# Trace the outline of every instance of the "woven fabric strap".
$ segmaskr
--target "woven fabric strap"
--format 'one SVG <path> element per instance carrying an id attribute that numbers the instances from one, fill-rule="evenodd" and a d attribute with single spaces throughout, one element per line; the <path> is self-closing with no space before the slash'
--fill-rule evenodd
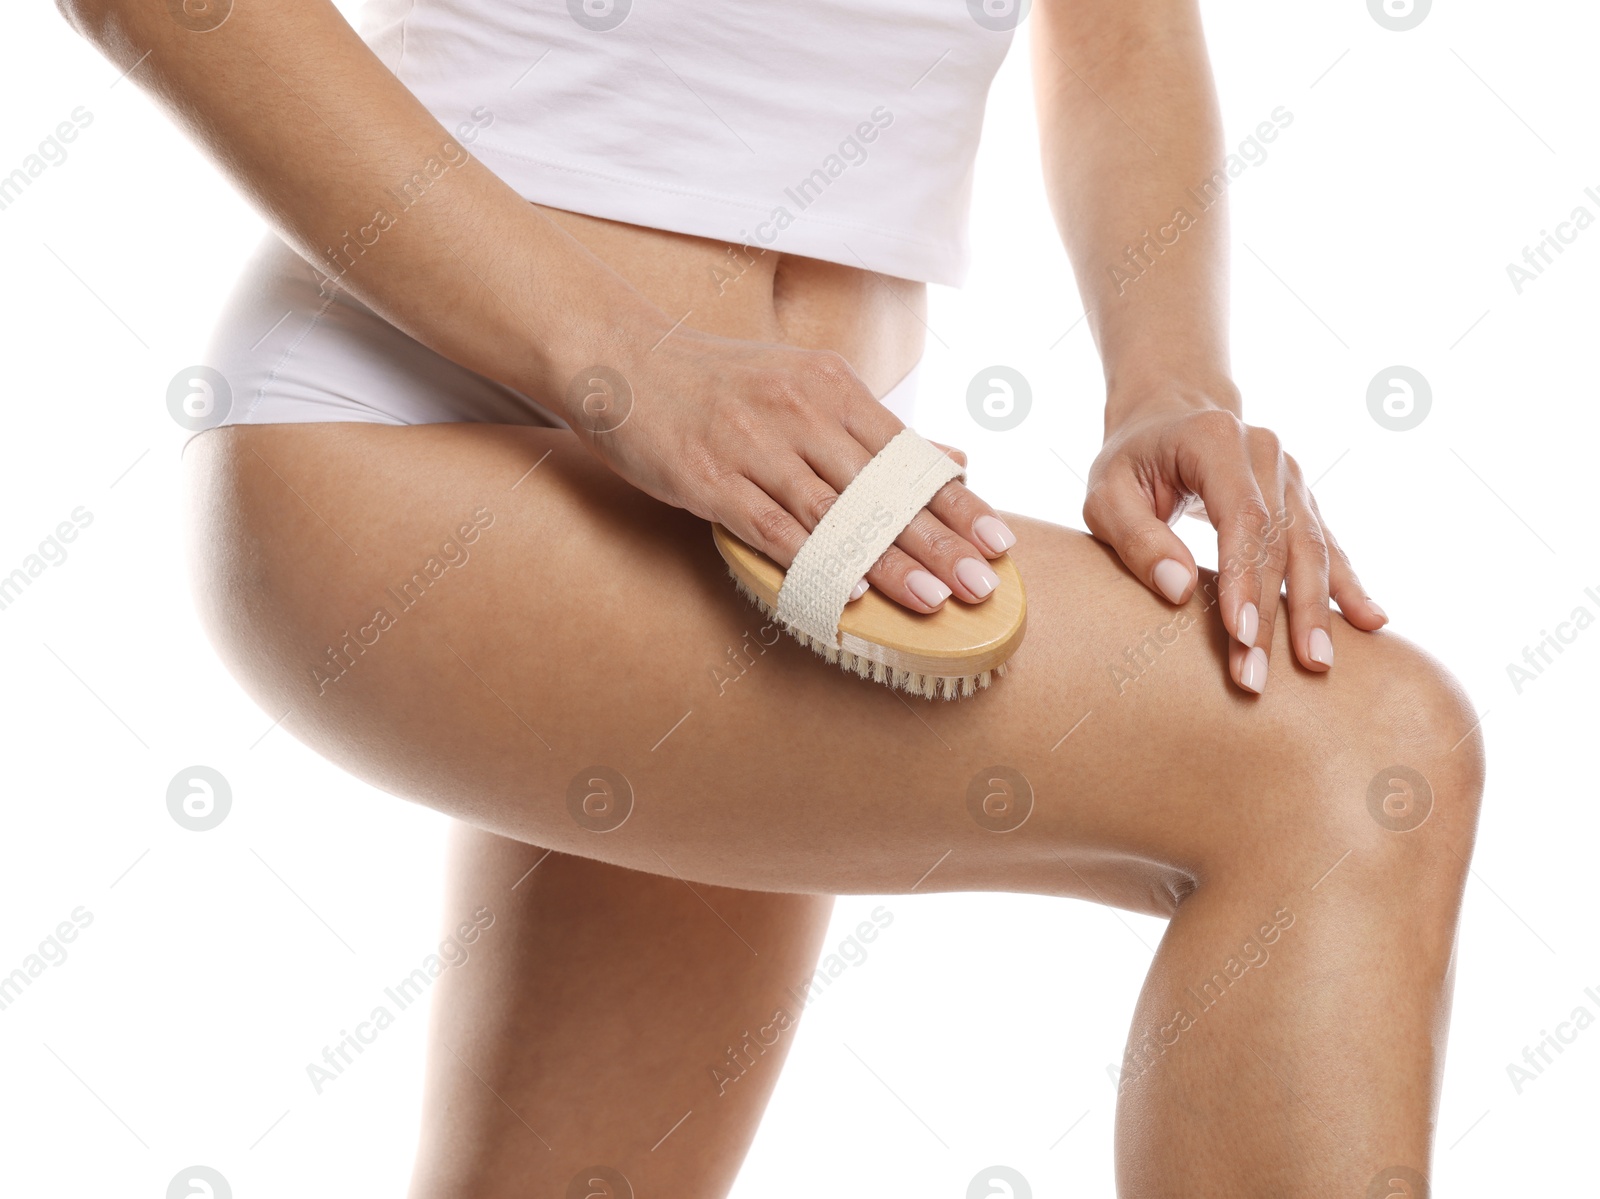
<path id="1" fill-rule="evenodd" d="M 838 626 L 850 594 L 857 583 L 940 488 L 953 478 L 965 476 L 965 469 L 949 455 L 908 427 L 891 439 L 846 486 L 799 549 L 779 591 L 776 613 L 780 621 L 830 646 L 838 647 Z"/>

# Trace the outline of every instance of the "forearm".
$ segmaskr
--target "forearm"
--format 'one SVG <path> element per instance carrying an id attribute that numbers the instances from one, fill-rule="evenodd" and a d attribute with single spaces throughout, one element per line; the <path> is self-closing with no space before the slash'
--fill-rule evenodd
<path id="1" fill-rule="evenodd" d="M 221 27 L 200 34 L 175 21 L 165 0 L 63 0 L 70 23 L 136 83 L 158 100 L 287 241 L 328 279 L 324 287 L 343 287 L 407 334 L 458 363 L 564 409 L 567 381 L 585 366 L 616 361 L 637 342 L 665 332 L 669 318 L 471 155 L 384 66 L 327 0 L 260 0 L 237 4 Z"/>
<path id="2" fill-rule="evenodd" d="M 1218 104 L 1194 1 L 1038 0 L 1032 29 L 1036 94 L 1046 187 L 1077 281 L 1107 380 L 1107 426 L 1152 397 L 1239 408 L 1228 359 L 1227 183 Z"/>

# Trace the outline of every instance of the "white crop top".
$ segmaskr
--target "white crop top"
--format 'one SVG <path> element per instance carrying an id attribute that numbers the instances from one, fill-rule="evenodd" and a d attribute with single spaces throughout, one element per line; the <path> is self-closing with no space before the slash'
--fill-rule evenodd
<path id="1" fill-rule="evenodd" d="M 969 266 L 968 222 L 974 161 L 989 87 L 1013 37 L 1017 0 L 471 0 L 365 0 L 357 25 L 363 39 L 462 145 L 528 200 L 581 213 L 858 266 L 904 278 L 960 286 Z"/>

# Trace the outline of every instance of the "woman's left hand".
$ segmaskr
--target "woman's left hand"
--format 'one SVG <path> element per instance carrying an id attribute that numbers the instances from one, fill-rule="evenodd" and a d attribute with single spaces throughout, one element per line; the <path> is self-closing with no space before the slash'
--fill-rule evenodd
<path id="1" fill-rule="evenodd" d="M 1286 581 L 1289 639 L 1298 660 L 1311 671 L 1326 671 L 1333 663 L 1330 596 L 1352 626 L 1371 632 L 1388 621 L 1381 608 L 1367 597 L 1350 563 L 1323 520 L 1299 466 L 1270 430 L 1244 423 L 1227 401 L 1164 397 L 1108 410 L 1106 442 L 1090 471 L 1083 514 L 1090 533 L 1113 548 L 1136 577 L 1175 605 L 1188 600 L 1199 578 L 1193 558 L 1170 524 L 1187 510 L 1202 510 L 1219 535 L 1217 603 L 1230 638 L 1229 670 L 1238 686 L 1258 694 L 1264 689 L 1281 587 Z"/>

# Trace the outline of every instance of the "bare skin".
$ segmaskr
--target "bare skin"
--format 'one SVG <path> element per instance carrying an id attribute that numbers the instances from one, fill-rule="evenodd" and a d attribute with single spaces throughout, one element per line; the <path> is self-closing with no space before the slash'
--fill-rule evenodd
<path id="1" fill-rule="evenodd" d="M 1228 683 L 1228 639 L 1204 585 L 1178 610 L 1135 580 L 1107 547 L 1083 534 L 1008 512 L 1030 598 L 1030 632 L 1003 681 L 968 702 L 916 704 L 836 670 L 770 628 L 729 585 L 704 521 L 628 488 L 561 429 L 445 424 L 400 428 L 354 425 L 233 426 L 202 433 L 187 450 L 196 592 L 208 632 L 243 686 L 293 734 L 364 780 L 462 820 L 450 917 L 486 902 L 507 922 L 439 992 L 422 1153 L 411 1199 L 554 1191 L 597 1162 L 621 1170 L 640 1194 L 727 1192 L 787 1047 L 783 1040 L 740 1085 L 719 1096 L 709 1067 L 810 971 L 833 894 L 1002 889 L 1076 896 L 1171 918 L 1133 1022 L 1117 1121 L 1124 1195 L 1347 1195 L 1395 1164 L 1425 1171 L 1442 1061 L 1455 922 L 1476 820 L 1483 759 L 1473 711 L 1445 671 L 1403 639 L 1333 623 L 1337 670 L 1282 669 L 1259 698 Z M 1004 834 L 982 827 L 968 811 L 969 784 L 997 763 L 1021 773 L 1034 795 L 1027 822 Z M 1373 778 L 1396 764 L 1420 771 L 1432 793 L 1427 821 L 1405 833 L 1380 825 L 1367 804 Z M 462 565 L 403 613 L 384 589 L 407 578 L 481 506 L 488 517 Z M 1272 964 L 1210 1011 L 1188 996 L 1277 920 Z M 632 802 L 626 821 L 604 833 L 573 815 L 568 795 L 599 767 Z M 327 650 L 383 604 L 395 619 L 330 683 Z M 850 301 L 831 300 L 807 318 L 815 330 L 863 328 Z M 655 1057 L 619 1056 L 600 1028 L 623 1028 Z M 612 229 L 663 260 L 683 241 Z M 731 684 L 713 673 L 740 644 L 754 662 Z M 687 305 L 690 269 L 661 273 Z M 1164 1032 L 1176 1045 L 1147 1059 L 1140 1046 Z M 515 893 L 497 880 L 517 877 L 555 850 Z M 1282 620 L 1274 624 L 1279 661 L 1292 662 Z M 782 324 L 782 309 L 763 298 L 758 320 Z M 656 1152 L 651 1147 L 689 1109 L 696 1113 Z M 1195 1012 L 1193 1029 L 1171 1029 L 1178 1008 Z"/>
<path id="2" fill-rule="evenodd" d="M 477 1029 L 478 1071 L 553 1148 L 546 1150 L 435 1053 L 417 1198 L 548 1189 L 593 1162 L 616 1164 L 642 1193 L 722 1194 L 746 1148 L 758 1087 L 703 1112 L 668 1155 L 648 1151 L 676 1116 L 712 1096 L 707 1063 L 808 969 L 826 902 L 702 892 L 760 950 L 762 969 L 733 971 L 727 927 L 661 903 L 664 886 L 835 893 L 1005 889 L 1077 896 L 1172 917 L 1133 1021 L 1133 1038 L 1157 1028 L 1282 907 L 1295 918 L 1265 970 L 1121 1093 L 1118 1134 L 1123 1194 L 1292 1195 L 1355 1193 L 1383 1166 L 1426 1163 L 1443 1049 L 1454 929 L 1482 782 L 1473 711 L 1438 665 L 1395 635 L 1362 636 L 1336 620 L 1337 671 L 1283 673 L 1255 700 L 1226 686 L 1225 641 L 1214 611 L 1192 599 L 1194 621 L 1120 695 L 1110 667 L 1174 615 L 1089 537 L 1017 515 L 1017 562 L 1031 589 L 1030 633 L 1004 681 L 969 702 L 909 705 L 885 688 L 850 678 L 779 638 L 721 695 L 710 671 L 763 623 L 728 584 L 702 521 L 638 495 L 593 463 L 564 431 L 442 425 L 233 427 L 204 433 L 189 449 L 199 598 L 210 635 L 244 687 L 294 735 L 365 780 L 504 837 L 568 854 L 544 892 L 548 938 L 573 937 L 571 970 L 596 984 L 540 1001 L 540 1028 L 592 1018 L 610 1002 L 640 1005 L 640 1038 L 687 1052 L 657 1086 L 630 1074 L 597 1093 L 612 1047 L 589 1038 L 590 1055 L 552 1065 L 553 1041 L 522 1039 L 511 997 L 569 970 L 561 950 L 535 954 L 511 936 L 485 947 L 507 973 L 465 972 L 440 994 L 441 1020 Z M 457 578 L 446 578 L 319 696 L 310 668 L 480 503 L 494 515 Z M 968 815 L 968 784 L 995 763 L 1020 771 L 1034 791 L 1033 814 L 1012 833 L 989 832 Z M 1380 826 L 1368 809 L 1369 784 L 1394 764 L 1420 770 L 1433 793 L 1427 822 L 1407 833 Z M 634 806 L 621 827 L 596 833 L 569 813 L 569 787 L 598 765 L 621 772 Z M 614 960 L 576 932 L 596 886 L 614 894 L 620 876 L 603 862 L 641 872 Z M 654 977 L 735 997 L 705 1025 L 703 1004 L 661 1005 L 635 993 Z M 685 941 L 718 962 L 699 979 L 686 978 Z M 479 838 L 484 861 L 511 849 Z"/>
<path id="3" fill-rule="evenodd" d="M 834 894 L 1001 890 L 1079 897 L 1170 918 L 1132 1021 L 1117 1110 L 1118 1192 L 1137 1197 L 1358 1195 L 1397 1167 L 1426 1175 L 1443 1061 L 1456 925 L 1484 776 L 1474 709 L 1441 666 L 1384 624 L 1324 528 L 1294 464 L 1265 430 L 1244 425 L 1227 370 L 1220 205 L 1123 296 L 1105 283 L 1104 263 L 1211 167 L 1219 140 L 1192 4 L 1058 0 L 1037 6 L 1046 170 L 1107 372 L 1107 435 L 1085 516 L 1097 537 L 1005 512 L 1030 600 L 1028 638 L 995 688 L 962 703 L 916 702 L 832 668 L 772 629 L 731 587 L 705 521 L 718 514 L 784 562 L 857 461 L 898 427 L 874 404 L 920 353 L 920 285 L 774 253 L 714 295 L 708 269 L 730 246 L 528 206 L 475 165 L 452 174 L 344 282 L 372 307 L 442 354 L 556 405 L 567 379 L 609 347 L 673 402 L 614 445 L 579 430 L 468 424 L 231 426 L 201 433 L 184 453 L 194 594 L 207 633 L 241 685 L 295 737 L 374 785 L 457 818 L 447 926 L 487 905 L 497 923 L 436 989 L 422 1142 L 410 1199 L 559 1194 L 596 1164 L 620 1171 L 636 1194 L 726 1195 L 788 1049 L 783 1036 L 723 1095 L 709 1068 L 812 970 Z M 310 258 L 380 180 L 410 168 L 443 133 L 320 2 L 261 0 L 203 36 L 175 30 L 162 5 L 80 0 L 64 6 L 111 58 L 138 72 Z M 972 541 L 981 498 L 949 489 L 869 578 L 909 607 L 908 572 L 922 566 L 959 590 L 955 561 L 998 552 Z M 1196 570 L 1166 520 L 1197 494 L 1218 528 L 1223 576 Z M 390 594 L 476 518 L 469 555 L 405 608 Z M 749 385 L 712 414 L 692 403 L 732 370 Z M 835 459 L 816 476 L 795 474 L 800 454 L 826 444 Z M 1247 946 L 1271 945 L 1272 969 L 1236 975 Z M 1155 569 L 1169 557 L 1185 572 L 1170 600 Z M 744 461 L 722 418 L 766 455 Z M 1130 121 L 1162 152 L 1131 154 Z M 730 646 L 749 668 L 728 682 Z"/>

